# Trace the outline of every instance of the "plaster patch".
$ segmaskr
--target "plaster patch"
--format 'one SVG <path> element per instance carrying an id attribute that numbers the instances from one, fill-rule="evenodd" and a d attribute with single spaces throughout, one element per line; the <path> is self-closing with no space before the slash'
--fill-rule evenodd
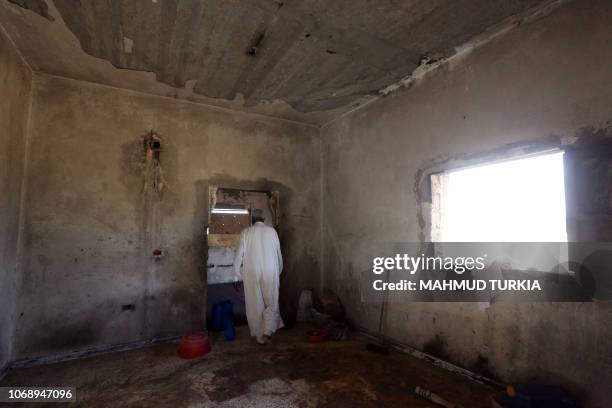
<path id="1" fill-rule="evenodd" d="M 123 38 L 124 52 L 130 54 L 132 53 L 133 45 L 134 44 L 133 40 L 129 38 L 124 36 Z"/>

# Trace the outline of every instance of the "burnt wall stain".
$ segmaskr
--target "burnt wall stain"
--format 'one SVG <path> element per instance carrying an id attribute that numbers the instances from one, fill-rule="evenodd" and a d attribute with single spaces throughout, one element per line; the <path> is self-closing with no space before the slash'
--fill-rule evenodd
<path id="1" fill-rule="evenodd" d="M 574 145 L 578 146 L 601 143 L 608 144 L 612 141 L 612 120 L 608 120 L 604 127 L 587 126 L 579 129 L 576 134 L 577 141 Z"/>
<path id="2" fill-rule="evenodd" d="M 126 188 L 126 198 L 134 207 L 136 218 L 142 214 L 142 197 L 149 187 L 157 191 L 163 212 L 167 215 L 171 215 L 175 213 L 180 202 L 176 188 L 178 184 L 178 147 L 171 138 L 167 138 L 152 131 L 146 131 L 139 136 L 121 146 L 120 169 L 121 167 L 120 181 Z M 144 179 L 147 171 L 147 146 L 153 132 L 159 139 L 161 146 L 156 158 L 160 172 L 162 187 L 156 186 L 151 183 L 160 181 L 151 180 L 147 183 Z"/>
<path id="3" fill-rule="evenodd" d="M 155 281 L 160 271 L 167 269 L 168 258 L 172 257 L 173 252 L 164 247 L 165 243 L 163 224 L 170 221 L 180 206 L 180 200 L 176 191 L 178 180 L 178 149 L 172 140 L 153 130 L 148 130 L 121 146 L 120 167 L 120 182 L 126 187 L 126 199 L 133 207 L 133 213 L 138 225 L 138 246 L 141 252 L 140 259 L 140 270 L 134 272 L 142 276 L 143 298 L 148 299 L 155 299 L 152 292 L 156 285 Z M 146 330 L 155 325 L 157 318 L 153 313 L 158 309 L 154 301 L 143 301 L 142 306 Z M 157 249 L 165 256 L 159 257 L 152 255 Z"/>
<path id="4" fill-rule="evenodd" d="M 474 362 L 470 368 L 474 372 L 489 378 L 496 378 L 498 377 L 491 369 L 488 357 L 479 354 Z"/>
<path id="5" fill-rule="evenodd" d="M 612 127 L 609 123 L 605 128 L 584 127 L 577 132 L 575 142 L 565 147 L 565 184 L 567 201 L 566 206 L 566 211 L 568 218 L 568 239 L 578 241 L 612 241 L 612 222 L 609 218 L 612 214 Z"/>
<path id="6" fill-rule="evenodd" d="M 127 200 L 136 207 L 140 201 L 140 197 L 143 186 L 144 148 L 143 147 L 145 136 L 131 141 L 122 145 L 121 150 L 120 164 L 121 171 L 120 182 L 126 187 Z"/>
<path id="7" fill-rule="evenodd" d="M 159 249 L 162 245 L 162 229 L 164 218 L 160 210 L 161 204 L 164 194 L 163 189 L 159 187 L 163 184 L 163 172 L 159 160 L 162 152 L 154 152 L 153 145 L 155 138 L 161 139 L 151 130 L 146 134 L 142 144 L 143 155 L 142 168 L 142 186 L 139 209 L 140 214 L 139 231 L 139 240 L 142 244 L 141 265 L 141 271 L 143 275 L 143 286 L 145 298 L 155 299 L 153 292 L 156 285 L 155 281 L 157 273 L 160 268 L 150 255 L 155 249 Z M 155 313 L 151 311 L 150 302 L 144 302 L 143 306 L 144 316 L 144 327 L 147 332 L 156 321 Z"/>
<path id="8" fill-rule="evenodd" d="M 422 347 L 423 352 L 443 360 L 451 362 L 450 357 L 447 352 L 445 348 L 446 348 L 446 344 L 443 338 L 437 333 L 434 338 L 425 343 Z"/>
<path id="9" fill-rule="evenodd" d="M 98 324 L 88 321 L 73 321 L 72 323 L 67 322 L 61 327 L 57 328 L 47 327 L 47 329 L 37 331 L 41 336 L 33 341 L 28 347 L 29 350 L 33 350 L 39 353 L 43 353 L 47 351 L 57 352 L 58 350 L 71 351 L 83 349 L 95 344 L 98 337 L 99 328 Z"/>
<path id="10" fill-rule="evenodd" d="M 177 287 L 170 287 L 148 295 L 140 301 L 144 308 L 148 308 L 149 316 L 145 329 L 149 338 L 162 338 L 168 336 L 181 334 L 188 330 L 202 330 L 204 323 L 204 311 L 202 304 L 202 299 L 203 295 L 202 286 L 195 282 L 193 286 L 187 287 L 183 286 Z"/>

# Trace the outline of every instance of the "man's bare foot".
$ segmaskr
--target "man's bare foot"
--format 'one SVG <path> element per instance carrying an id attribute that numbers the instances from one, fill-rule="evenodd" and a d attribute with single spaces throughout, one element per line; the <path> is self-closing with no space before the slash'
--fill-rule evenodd
<path id="1" fill-rule="evenodd" d="M 256 338 L 256 342 L 261 345 L 266 345 L 268 342 L 266 338 L 266 336 L 261 336 Z"/>

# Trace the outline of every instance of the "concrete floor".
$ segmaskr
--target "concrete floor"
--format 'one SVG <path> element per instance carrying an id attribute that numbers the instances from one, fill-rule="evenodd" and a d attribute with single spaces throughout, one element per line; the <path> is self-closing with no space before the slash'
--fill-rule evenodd
<path id="1" fill-rule="evenodd" d="M 11 370 L 0 386 L 76 386 L 78 403 L 70 406 L 103 407 L 119 406 L 140 407 L 370 407 L 376 406 L 395 407 L 434 407 L 437 406 L 414 395 L 413 390 L 417 385 L 435 392 L 456 403 L 472 408 L 489 407 L 492 389 L 400 352 L 393 352 L 386 356 L 365 351 L 367 339 L 354 333 L 350 341 L 312 344 L 306 342 L 304 334 L 308 328 L 302 325 L 290 330 L 283 330 L 276 335 L 272 344 L 261 346 L 248 339 L 246 327 L 239 328 L 237 340 L 228 344 L 219 334 L 213 337 L 213 352 L 203 358 L 192 360 L 182 360 L 176 355 L 177 344 L 167 344 L 50 365 Z M 62 406 L 56 403 L 48 405 L 55 407 Z"/>

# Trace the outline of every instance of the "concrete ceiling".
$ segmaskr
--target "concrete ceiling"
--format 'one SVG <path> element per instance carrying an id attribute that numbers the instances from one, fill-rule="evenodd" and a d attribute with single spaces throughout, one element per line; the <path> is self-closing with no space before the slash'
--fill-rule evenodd
<path id="1" fill-rule="evenodd" d="M 540 6 L 543 0 L 104 0 L 0 0 L 0 22 L 35 71 L 145 92 L 258 113 L 315 124 L 321 124 L 368 101 L 381 90 L 411 74 L 424 58 L 440 59 L 451 56 L 456 48 L 497 23 Z"/>

